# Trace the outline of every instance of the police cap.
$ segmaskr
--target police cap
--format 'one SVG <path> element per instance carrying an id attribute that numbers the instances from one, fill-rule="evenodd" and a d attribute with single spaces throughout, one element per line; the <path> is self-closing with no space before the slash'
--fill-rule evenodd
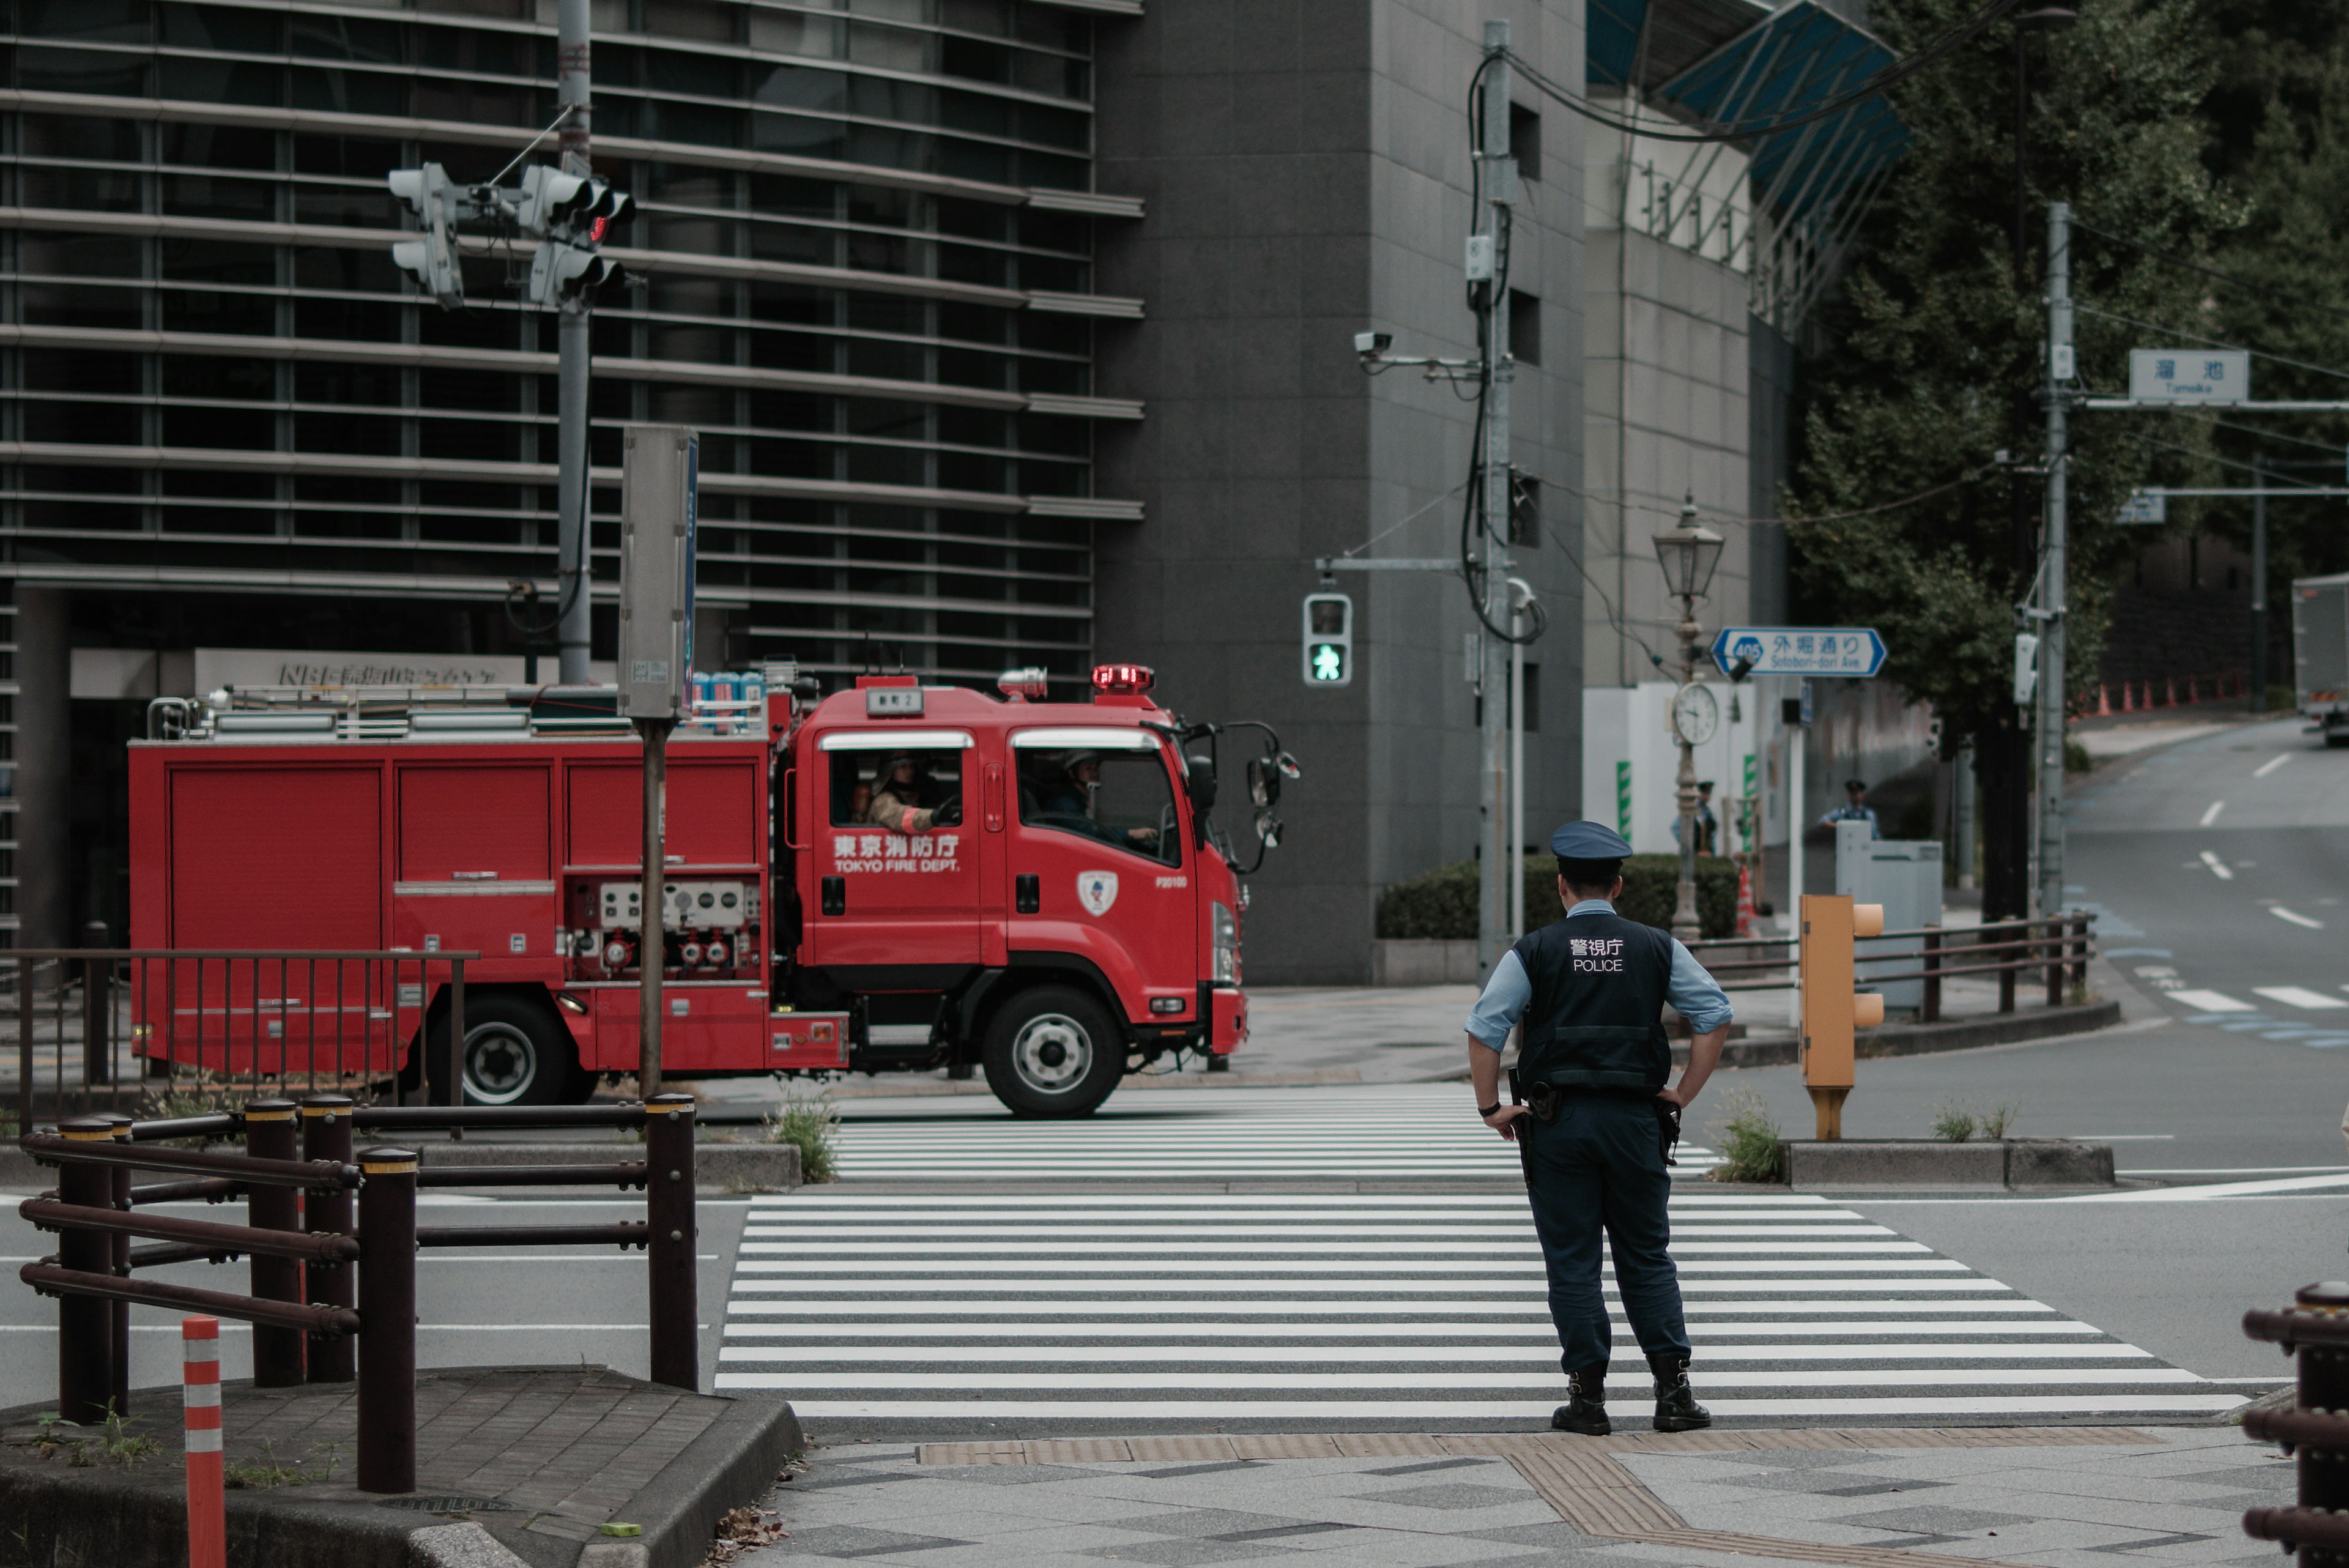
<path id="1" fill-rule="evenodd" d="M 1619 834 L 1596 822 L 1578 821 L 1561 826 L 1554 834 L 1550 842 L 1551 851 L 1561 859 L 1588 861 L 1614 861 L 1630 857 L 1632 853 L 1631 846 Z"/>

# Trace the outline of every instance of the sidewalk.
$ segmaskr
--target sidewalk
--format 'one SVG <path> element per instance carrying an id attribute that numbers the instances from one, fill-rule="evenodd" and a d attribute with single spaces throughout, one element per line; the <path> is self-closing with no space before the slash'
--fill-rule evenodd
<path id="1" fill-rule="evenodd" d="M 818 1448 L 804 1476 L 777 1487 L 766 1506 L 787 1536 L 731 1558 L 739 1568 L 848 1562 L 990 1568 L 1099 1568 L 1100 1563 L 1340 1563 L 1415 1568 L 1544 1568 L 1605 1563 L 1744 1566 L 1773 1559 L 1858 1568 L 1932 1568 L 1989 1561 L 2046 1568 L 2107 1568 L 2130 1559 L 2164 1564 L 2271 1563 L 2274 1551 L 2242 1535 L 2241 1511 L 2292 1501 L 2292 1465 L 2230 1427 L 1728 1430 L 1668 1436 L 1626 1431 L 1605 1440 L 1552 1435 L 1212 1437 Z M 1644 1404 L 1627 1382 L 1616 1397 L 1625 1427 L 1646 1427 Z"/>

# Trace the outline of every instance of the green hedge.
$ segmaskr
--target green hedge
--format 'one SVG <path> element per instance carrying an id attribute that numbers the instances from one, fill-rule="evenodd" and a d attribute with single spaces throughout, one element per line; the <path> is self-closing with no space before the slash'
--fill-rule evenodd
<path id="1" fill-rule="evenodd" d="M 1376 917 L 1376 935 L 1381 939 L 1474 939 L 1477 933 L 1478 863 L 1469 860 L 1444 866 L 1383 889 Z M 1624 863 L 1625 889 L 1617 909 L 1627 919 L 1669 929 L 1675 899 L 1679 860 L 1672 855 L 1640 855 Z M 1702 933 L 1707 939 L 1730 936 L 1734 926 L 1737 875 L 1735 861 L 1723 857 L 1700 857 L 1697 862 L 1698 905 Z M 1534 854 L 1524 858 L 1526 922 L 1532 929 L 1561 918 L 1554 857 Z"/>

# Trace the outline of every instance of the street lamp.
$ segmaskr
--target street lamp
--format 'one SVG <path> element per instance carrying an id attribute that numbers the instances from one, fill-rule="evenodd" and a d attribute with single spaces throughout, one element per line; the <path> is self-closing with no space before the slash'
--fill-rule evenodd
<path id="1" fill-rule="evenodd" d="M 1701 935 L 1695 884 L 1698 793 L 1693 748 L 1711 741 L 1720 722 L 1718 705 L 1711 688 L 1697 680 L 1697 663 L 1702 629 L 1694 614 L 1694 601 L 1705 596 L 1725 544 L 1723 536 L 1696 521 L 1697 511 L 1691 493 L 1685 496 L 1679 526 L 1655 536 L 1653 542 L 1667 591 L 1682 601 L 1682 618 L 1676 628 L 1682 646 L 1682 684 L 1671 701 L 1671 722 L 1680 750 L 1678 783 L 1679 831 L 1679 873 L 1671 932 L 1685 942 Z"/>

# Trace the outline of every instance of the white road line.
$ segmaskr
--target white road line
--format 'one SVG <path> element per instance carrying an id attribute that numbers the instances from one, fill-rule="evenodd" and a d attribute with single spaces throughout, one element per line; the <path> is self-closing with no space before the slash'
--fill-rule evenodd
<path id="1" fill-rule="evenodd" d="M 2207 1013 L 2244 1012 L 2258 1011 L 2253 1005 L 2214 991 L 2203 990 L 2183 990 L 2163 993 L 2169 999 L 2197 1012 Z"/>
<path id="2" fill-rule="evenodd" d="M 2302 988 L 2291 986 L 2253 987 L 2255 993 L 2294 1007 L 2311 1011 L 2323 1010 L 2349 1009 L 2349 1002 L 2339 998 Z"/>
<path id="3" fill-rule="evenodd" d="M 719 1387 L 785 1387 L 813 1392 L 836 1389 L 910 1390 L 998 1389 L 1068 1391 L 1262 1389 L 1267 1390 L 1446 1390 L 1507 1389 L 1522 1385 L 1521 1373 L 1175 1372 L 1064 1373 L 843 1373 L 789 1372 L 720 1374 Z M 1870 1369 L 1855 1370 L 1707 1371 L 1702 1387 L 1826 1388 L 1860 1386 L 1882 1387 L 2060 1386 L 2193 1385 L 2204 1381 L 2183 1368 L 2014 1368 L 1981 1369 Z"/>
<path id="4" fill-rule="evenodd" d="M 2214 823 L 2225 807 L 2226 803 L 2223 799 L 2213 802 L 2201 815 L 2198 826 L 2208 827 Z"/>
<path id="5" fill-rule="evenodd" d="M 2040 1201 L 2060 1203 L 2103 1202 L 2192 1202 L 2306 1192 L 2349 1187 L 2349 1174 L 2335 1174 L 2254 1181 L 2205 1184 L 2108 1194 L 2087 1194 Z"/>
<path id="6" fill-rule="evenodd" d="M 874 1419 L 1201 1420 L 1326 1418 L 1396 1420 L 1479 1419 L 1546 1422 L 1557 1401 L 1341 1400 L 1318 1401 L 1265 1400 L 804 1400 L 794 1397 L 793 1408 L 802 1418 Z M 1856 1397 L 1738 1399 L 1716 1397 L 1705 1391 L 1704 1402 L 1717 1416 L 1785 1418 L 1816 1417 L 2219 1413 L 2248 1402 L 2242 1394 L 2220 1394 Z M 719 1387 L 793 1387 L 788 1375 L 720 1375 Z"/>
<path id="7" fill-rule="evenodd" d="M 1330 1279 L 1289 1278 L 1195 1280 L 1163 1277 L 1143 1282 L 1112 1280 L 1081 1285 L 1060 1276 L 967 1280 L 931 1277 L 889 1280 L 854 1276 L 835 1279 L 795 1278 L 786 1282 L 748 1279 L 743 1276 L 789 1272 L 785 1265 L 748 1260 L 740 1266 L 734 1289 L 742 1292 L 767 1290 L 806 1295 L 827 1292 L 865 1296 L 886 1291 L 926 1292 L 942 1294 L 962 1292 L 1009 1291 L 1064 1293 L 1075 1289 L 1119 1290 L 1143 1283 L 1158 1294 L 1257 1292 L 1317 1293 L 1381 1297 L 1446 1293 L 1521 1293 L 1540 1270 L 1520 1271 L 1520 1277 L 1474 1281 L 1407 1276 L 1361 1276 Z M 1818 1293 L 1868 1289 L 1964 1293 L 2006 1292 L 2012 1288 L 2000 1282 L 1977 1278 L 1935 1279 L 1907 1277 L 1876 1279 L 1710 1280 L 1682 1277 L 1682 1296 L 1713 1293 Z M 1615 1291 L 1612 1276 L 1605 1276 L 1602 1290 Z M 875 1311 L 886 1303 L 876 1295 L 871 1303 Z M 1967 1199 L 1953 1201 L 1980 1202 L 1992 1200 Z"/>
<path id="8" fill-rule="evenodd" d="M 2271 905 L 2268 910 L 2274 916 L 2288 922 L 2308 929 L 2323 929 L 2323 922 L 2302 915 L 2283 907 Z"/>
<path id="9" fill-rule="evenodd" d="M 1094 1318 L 1063 1323 L 951 1321 L 920 1323 L 831 1322 L 781 1324 L 728 1324 L 722 1332 L 729 1339 L 792 1339 L 808 1342 L 845 1339 L 948 1338 L 966 1342 L 983 1339 L 1129 1338 L 1152 1335 L 1199 1340 L 1316 1337 L 1367 1339 L 1425 1334 L 1434 1328 L 1467 1339 L 1516 1339 L 1555 1347 L 1554 1327 L 1546 1311 L 1529 1312 L 1514 1320 L 1487 1311 L 1473 1325 L 1435 1316 L 1412 1321 L 1208 1323 L 1169 1317 L 1143 1321 L 1104 1321 Z M 1807 1337 L 1888 1334 L 1953 1336 L 2024 1334 L 2095 1335 L 2095 1327 L 2069 1320 L 2036 1324 L 2006 1321 L 1904 1320 L 1900 1321 L 1781 1324 L 1745 1322 L 1711 1325 L 1711 1332 Z M 1702 1324 L 1697 1340 L 1713 1353 Z"/>
<path id="10" fill-rule="evenodd" d="M 1357 1345 L 1323 1347 L 1288 1345 L 940 1346 L 841 1347 L 805 1344 L 725 1346 L 719 1360 L 736 1365 L 778 1362 L 797 1366 L 939 1366 L 1213 1364 L 1319 1365 L 1325 1364 L 1556 1366 L 1558 1350 L 1555 1343 L 1519 1348 L 1451 1345 L 1398 1346 Z M 1716 1361 L 1849 1361 L 1930 1359 L 1938 1356 L 1971 1362 L 2000 1360 L 2151 1360 L 2150 1353 L 2134 1345 L 1881 1344 L 1868 1345 L 1702 1345 L 1702 1361 L 1709 1372 Z"/>
<path id="11" fill-rule="evenodd" d="M 1116 1208 L 1148 1213 L 1174 1209 L 1202 1209 L 1223 1214 L 1264 1208 L 1284 1213 L 1328 1210 L 1391 1209 L 1504 1209 L 1522 1212 L 1526 1200 L 1519 1194 L 1409 1195 L 1279 1194 L 1153 1192 L 1144 1197 L 1133 1194 L 1055 1194 L 1040 1200 L 1058 1208 Z M 916 1208 L 1006 1210 L 1006 1199 L 999 1195 L 910 1196 L 843 1193 L 804 1196 L 764 1195 L 752 1198 L 751 1209 L 790 1207 L 796 1210 L 834 1208 L 876 1211 Z M 1773 1196 L 1726 1194 L 1672 1197 L 1671 1205 L 1712 1208 L 1746 1206 L 1829 1208 L 1828 1199 L 1812 1195 Z"/>
<path id="12" fill-rule="evenodd" d="M 2219 879 L 2230 880 L 2233 879 L 2233 871 L 2222 862 L 2214 852 L 2205 850 L 2200 852 L 2199 857 Z"/>
<path id="13" fill-rule="evenodd" d="M 2286 753 L 2278 755 L 2257 769 L 2251 776 L 2256 779 L 2267 777 L 2283 765 L 2290 760 L 2292 753 Z"/>
<path id="14" fill-rule="evenodd" d="M 915 1243 L 892 1241 L 803 1242 L 751 1241 L 740 1244 L 744 1256 L 788 1255 L 848 1258 L 881 1253 L 913 1260 L 912 1254 L 927 1254 L 938 1265 L 974 1254 L 1059 1258 L 1081 1252 L 1086 1256 L 1129 1255 L 1169 1260 L 1194 1255 L 1237 1257 L 1323 1255 L 1373 1257 L 1417 1256 L 1431 1259 L 1488 1255 L 1495 1244 L 1490 1241 L 1380 1242 L 1364 1241 L 1311 1241 L 1291 1240 L 1268 1241 L 925 1241 Z M 1915 1241 L 1690 1242 L 1675 1236 L 1671 1251 L 1678 1257 L 1703 1254 L 1802 1254 L 1806 1259 L 1818 1254 L 1925 1254 L 1930 1249 Z M 1034 1262 L 1009 1266 L 1035 1267 Z"/>
<path id="15" fill-rule="evenodd" d="M 2052 1315 L 2055 1309 L 2036 1301 L 1841 1299 L 1686 1302 L 1683 1308 L 1690 1319 L 1731 1318 L 1759 1312 L 1774 1317 L 1744 1324 L 1743 1332 L 1804 1332 L 1806 1325 L 1781 1322 L 1775 1314 L 1940 1313 L 2051 1314 L 2050 1321 L 2015 1324 L 2018 1333 L 2099 1332 Z M 1184 1321 L 1235 1319 L 1262 1314 L 1343 1316 L 1369 1313 L 1409 1311 L 1438 1318 L 1498 1322 L 1512 1309 L 1526 1314 L 1526 1321 L 1548 1324 L 1547 1311 L 1520 1293 L 1516 1303 L 1434 1299 L 1397 1303 L 1383 1290 L 1375 1297 L 1321 1301 L 1257 1298 L 1188 1301 L 1178 1304 Z M 893 1314 L 944 1315 L 963 1313 L 1081 1320 L 1067 1330 L 1073 1333 L 1100 1314 L 1164 1313 L 1173 1304 L 1164 1300 L 1023 1299 L 949 1300 L 882 1297 L 853 1303 L 862 1316 L 878 1323 Z M 840 1314 L 842 1303 L 744 1299 L 750 1293 L 787 1287 L 736 1281 L 728 1316 L 786 1317 Z M 1883 1324 L 1883 1332 L 1908 1332 L 1906 1319 Z M 1623 1316 L 1619 1303 L 1609 1310 L 1616 1317 Z M 1038 1326 L 1058 1333 L 1058 1324 Z"/>
<path id="16" fill-rule="evenodd" d="M 1262 1272 L 1352 1273 L 1372 1264 L 1340 1260 L 1172 1258 L 1127 1262 L 1093 1259 L 1018 1260 L 957 1259 L 897 1260 L 799 1258 L 788 1261 L 743 1260 L 741 1272 L 889 1274 L 957 1272 L 1002 1272 L 1044 1269 L 1064 1275 L 1172 1272 L 1246 1274 Z M 1813 1272 L 1895 1275 L 1906 1272 L 1964 1272 L 1964 1265 L 1951 1259 L 1926 1258 L 1907 1262 L 1805 1258 L 1779 1261 L 1685 1260 L 1679 1264 L 1682 1273 L 1774 1272 L 1796 1268 Z M 1518 1260 L 1471 1262 L 1447 1257 L 1429 1261 L 1450 1274 L 1543 1275 L 1544 1264 L 1538 1256 Z M 1386 1259 L 1382 1266 L 1393 1267 L 1401 1259 Z"/>
<path id="17" fill-rule="evenodd" d="M 1136 1238 L 1158 1242 L 1207 1237 L 1221 1241 L 1266 1238 L 1464 1238 L 1482 1242 L 1530 1237 L 1534 1232 L 1530 1220 L 1509 1220 L 1498 1216 L 1477 1216 L 1478 1223 L 1441 1226 L 1321 1224 L 1294 1225 L 1244 1224 L 1223 1227 L 1144 1224 L 1018 1225 L 886 1226 L 886 1235 L 894 1241 L 969 1238 L 1078 1241 Z M 1674 1223 L 1673 1240 L 1740 1237 L 1854 1238 L 1894 1236 L 1888 1227 L 1864 1222 L 1847 1225 L 1713 1225 Z M 846 1224 L 753 1224 L 745 1227 L 745 1236 L 791 1238 L 807 1241 L 846 1240 L 874 1235 L 874 1227 Z M 2349 1007 L 2349 1003 L 2320 997 L 2317 1004 Z"/>

